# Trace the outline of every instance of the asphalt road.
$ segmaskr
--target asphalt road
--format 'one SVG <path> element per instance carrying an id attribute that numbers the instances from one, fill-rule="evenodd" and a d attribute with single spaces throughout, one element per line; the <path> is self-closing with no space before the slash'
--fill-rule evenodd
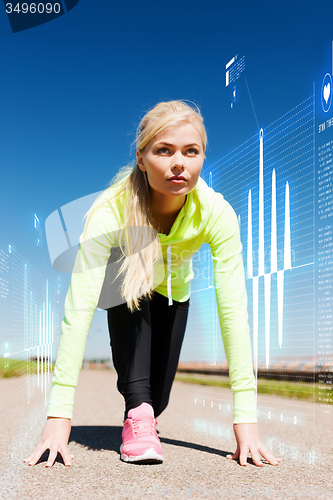
<path id="1" fill-rule="evenodd" d="M 276 467 L 266 464 L 261 468 L 254 467 L 250 459 L 247 467 L 242 467 L 235 461 L 227 460 L 226 455 L 235 451 L 235 442 L 232 429 L 232 394 L 230 390 L 175 382 L 169 406 L 159 418 L 157 426 L 164 453 L 164 463 L 156 465 L 139 465 L 123 463 L 119 459 L 123 413 L 123 400 L 116 390 L 116 375 L 110 371 L 81 370 L 77 392 L 69 448 L 75 457 L 71 468 L 67 468 L 59 461 L 51 468 L 45 469 L 45 457 L 35 467 L 30 467 L 22 461 L 32 451 L 40 437 L 44 420 L 43 410 L 46 404 L 45 395 L 31 390 L 23 378 L 0 380 L 0 407 L 2 418 L 1 432 L 0 493 L 2 499 L 47 499 L 164 498 L 333 498 L 333 408 L 324 410 L 319 404 L 258 394 L 259 426 L 263 441 L 282 462 Z M 30 392 L 27 405 L 27 387 Z"/>

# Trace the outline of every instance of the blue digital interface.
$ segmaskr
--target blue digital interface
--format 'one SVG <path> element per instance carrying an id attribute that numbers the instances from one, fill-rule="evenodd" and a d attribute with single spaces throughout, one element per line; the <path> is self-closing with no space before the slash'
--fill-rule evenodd
<path id="1" fill-rule="evenodd" d="M 313 84 L 313 94 L 282 116 L 205 169 L 205 180 L 231 204 L 238 217 L 242 242 L 255 375 L 281 369 L 290 371 L 295 384 L 300 384 L 306 371 L 308 381 L 315 381 L 315 373 L 319 374 L 319 384 L 313 386 L 313 392 L 318 391 L 320 404 L 316 406 L 316 410 L 330 415 L 333 394 L 331 390 L 333 358 L 333 147 L 333 110 L 331 106 L 331 79 L 332 69 L 328 67 L 329 72 L 323 75 Z M 226 364 L 216 307 L 213 273 L 209 247 L 201 249 L 194 264 L 195 272 L 192 294 L 195 310 L 192 314 L 192 324 L 195 331 L 195 362 L 225 368 Z M 289 403 L 281 407 L 281 411 L 274 414 L 269 406 L 260 408 L 262 417 L 295 424 L 308 422 L 315 430 L 316 414 L 312 406 L 303 411 Z M 214 396 L 207 406 L 218 405 L 226 411 L 230 411 L 230 403 Z M 208 404 L 198 391 L 197 404 Z"/>

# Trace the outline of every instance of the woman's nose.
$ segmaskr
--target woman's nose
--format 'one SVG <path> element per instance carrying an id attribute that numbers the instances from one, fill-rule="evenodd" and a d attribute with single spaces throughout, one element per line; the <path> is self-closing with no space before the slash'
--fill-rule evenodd
<path id="1" fill-rule="evenodd" d="M 171 168 L 173 170 L 178 170 L 182 172 L 185 168 L 184 161 L 184 159 L 181 154 L 181 156 L 176 156 L 173 158 L 173 162 Z"/>
<path id="2" fill-rule="evenodd" d="M 171 166 L 171 170 L 174 172 L 175 171 L 179 172 L 183 172 L 185 168 L 185 165 L 183 164 L 174 164 Z"/>

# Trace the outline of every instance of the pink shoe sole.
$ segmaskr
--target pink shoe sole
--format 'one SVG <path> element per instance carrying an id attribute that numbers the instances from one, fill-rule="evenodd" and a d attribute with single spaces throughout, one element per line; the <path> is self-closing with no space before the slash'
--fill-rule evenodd
<path id="1" fill-rule="evenodd" d="M 144 454 L 136 456 L 128 456 L 123 454 L 122 451 L 122 444 L 120 447 L 121 458 L 122 461 L 127 462 L 147 461 L 147 462 L 151 463 L 158 462 L 163 462 L 163 455 L 159 455 L 154 449 L 148 449 Z"/>

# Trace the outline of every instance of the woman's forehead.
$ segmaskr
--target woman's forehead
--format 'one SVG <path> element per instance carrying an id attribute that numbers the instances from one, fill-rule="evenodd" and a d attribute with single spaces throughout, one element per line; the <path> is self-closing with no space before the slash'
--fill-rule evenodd
<path id="1" fill-rule="evenodd" d="M 192 123 L 184 121 L 176 124 L 172 124 L 168 125 L 162 130 L 157 133 L 151 140 L 152 143 L 163 141 L 179 141 L 191 139 L 194 142 L 199 142 L 199 144 L 202 144 L 202 139 L 201 135 L 199 131 Z"/>

